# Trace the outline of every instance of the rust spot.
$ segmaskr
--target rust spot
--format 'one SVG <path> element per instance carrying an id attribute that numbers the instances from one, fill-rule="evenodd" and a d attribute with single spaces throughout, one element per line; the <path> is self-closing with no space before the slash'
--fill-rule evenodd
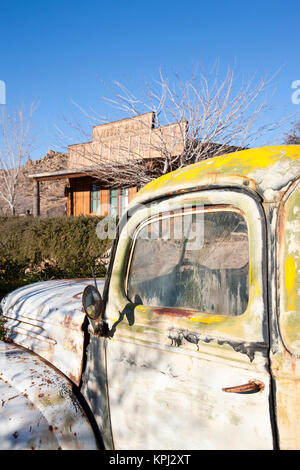
<path id="1" fill-rule="evenodd" d="M 37 396 L 40 398 L 44 397 L 44 395 L 45 394 L 41 393 Z"/>
<path id="2" fill-rule="evenodd" d="M 152 310 L 155 314 L 162 315 L 164 315 L 174 317 L 185 317 L 189 318 L 194 315 L 194 312 L 190 311 L 192 310 L 187 310 L 180 308 L 169 308 L 164 307 L 160 308 L 156 308 Z"/>
<path id="3" fill-rule="evenodd" d="M 80 300 L 81 300 L 81 299 L 83 292 L 81 292 L 79 293 L 74 295 L 73 298 L 73 299 Z"/>
<path id="4" fill-rule="evenodd" d="M 264 382 L 262 382 L 258 380 L 251 380 L 246 384 L 224 388 L 222 388 L 222 391 L 229 393 L 237 393 L 241 394 L 246 393 L 255 393 L 263 391 L 265 387 L 263 383 Z"/>
<path id="5" fill-rule="evenodd" d="M 291 366 L 293 373 L 295 373 L 296 367 L 296 359 L 292 354 L 291 359 Z"/>
<path id="6" fill-rule="evenodd" d="M 9 401 L 19 397 L 19 395 L 17 395 L 15 396 L 11 397 L 7 400 Z"/>
<path id="7" fill-rule="evenodd" d="M 80 381 L 80 375 L 78 376 L 76 376 L 71 373 L 69 373 L 69 379 L 77 385 L 79 385 Z"/>
<path id="8" fill-rule="evenodd" d="M 64 327 L 68 327 L 70 325 L 71 321 L 71 315 L 65 315 L 64 319 L 63 324 Z"/>
<path id="9" fill-rule="evenodd" d="M 51 425 L 49 425 L 49 431 L 52 432 L 53 432 L 53 426 Z"/>

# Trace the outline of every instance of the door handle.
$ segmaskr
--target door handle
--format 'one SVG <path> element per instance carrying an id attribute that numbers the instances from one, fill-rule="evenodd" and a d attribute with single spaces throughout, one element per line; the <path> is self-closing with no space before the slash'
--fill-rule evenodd
<path id="1" fill-rule="evenodd" d="M 233 393 L 246 394 L 256 393 L 263 390 L 265 388 L 264 383 L 258 380 L 251 380 L 246 384 L 224 388 L 222 388 L 222 391 L 229 393 Z"/>

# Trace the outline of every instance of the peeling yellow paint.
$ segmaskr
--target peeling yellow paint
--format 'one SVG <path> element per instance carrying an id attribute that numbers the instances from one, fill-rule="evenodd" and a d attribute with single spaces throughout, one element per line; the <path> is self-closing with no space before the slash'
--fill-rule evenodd
<path id="1" fill-rule="evenodd" d="M 206 316 L 202 315 L 204 316 L 198 315 L 200 316 L 197 316 L 189 318 L 190 322 L 191 321 L 202 323 L 214 323 L 223 321 L 226 317 L 224 316 L 212 316 L 214 315 Z"/>
<path id="2" fill-rule="evenodd" d="M 255 285 L 255 294 L 256 296 L 260 296 L 261 294 L 260 286 L 259 286 L 258 282 L 255 282 L 254 287 Z"/>
<path id="3" fill-rule="evenodd" d="M 280 449 L 300 449 L 300 404 L 299 400 L 300 384 L 300 298 L 299 294 L 300 240 L 299 233 L 300 186 L 298 182 L 292 188 L 281 206 L 279 230 L 280 248 L 279 282 L 280 296 L 280 330 L 283 343 L 280 350 L 272 358 L 272 369 L 276 382 L 276 415 L 278 428 Z"/>
<path id="4" fill-rule="evenodd" d="M 285 267 L 285 282 L 288 298 L 288 309 L 290 310 L 294 310 L 295 300 L 295 283 L 297 274 L 296 271 L 296 266 L 295 262 L 294 257 L 291 256 L 286 258 Z"/>
<path id="5" fill-rule="evenodd" d="M 296 278 L 296 267 L 294 258 L 291 256 L 286 258 L 285 269 L 285 282 L 286 288 L 289 294 L 294 287 Z"/>
<path id="6" fill-rule="evenodd" d="M 300 277 L 300 260 L 299 256 L 300 250 L 300 226 L 297 224 L 300 205 L 300 186 L 298 183 L 289 195 L 282 209 L 281 224 L 281 231 L 283 235 L 280 256 L 280 291 L 281 295 L 280 300 L 280 321 L 281 333 L 286 347 L 292 353 L 298 355 L 300 350 L 300 298 L 299 293 Z"/>
<path id="7" fill-rule="evenodd" d="M 132 204 L 140 203 L 161 193 L 175 191 L 180 189 L 183 190 L 187 187 L 200 186 L 212 184 L 236 184 L 240 186 L 246 185 L 252 189 L 256 190 L 261 194 L 268 189 L 273 189 L 275 192 L 283 187 L 287 183 L 291 182 L 293 178 L 300 170 L 300 144 L 283 146 L 261 147 L 261 148 L 245 150 L 208 159 L 188 166 L 164 175 L 148 184 L 138 192 L 134 199 Z"/>

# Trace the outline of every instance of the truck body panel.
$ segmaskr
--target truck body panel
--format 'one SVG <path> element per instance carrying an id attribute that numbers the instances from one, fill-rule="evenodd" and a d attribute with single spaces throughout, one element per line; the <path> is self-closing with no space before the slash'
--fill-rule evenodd
<path id="1" fill-rule="evenodd" d="M 121 233 L 111 276 L 106 315 L 111 337 L 107 344 L 107 372 L 111 419 L 114 442 L 117 448 L 194 449 L 270 449 L 274 446 L 273 412 L 270 406 L 271 396 L 271 378 L 269 366 L 268 311 L 264 285 L 266 272 L 265 223 L 262 205 L 246 191 L 213 189 L 177 195 L 157 203 L 149 215 L 145 207 L 134 214 L 126 225 L 126 235 Z M 216 267 L 224 263 L 224 250 L 232 260 L 219 273 L 232 271 L 231 285 L 241 269 L 249 269 L 249 298 L 237 316 L 231 313 L 235 299 L 230 300 L 227 315 L 191 308 L 178 308 L 178 302 L 167 307 L 158 305 L 158 299 L 148 299 L 141 292 L 160 289 L 157 285 L 163 285 L 163 296 L 169 287 L 165 279 L 170 278 L 171 287 L 176 284 L 177 292 L 171 291 L 172 303 L 181 287 L 178 278 L 180 271 L 196 270 L 195 260 L 202 258 L 201 274 L 206 261 L 204 284 L 210 298 L 217 302 Z M 240 232 L 234 232 L 230 241 L 233 249 L 223 240 L 218 249 L 219 233 L 215 240 L 213 230 L 197 247 L 184 250 L 185 263 L 181 266 L 178 254 L 178 240 L 166 241 L 164 229 L 169 230 L 165 222 L 174 220 L 174 214 L 189 214 L 194 207 L 192 215 L 208 213 L 209 218 L 203 225 L 212 224 L 215 215 L 220 228 L 220 215 L 226 215 L 225 230 L 228 226 L 230 214 L 245 221 L 250 263 L 244 253 L 243 266 L 235 266 L 239 260 L 233 260 L 234 252 L 241 247 Z M 132 270 L 129 265 L 135 263 L 135 257 L 127 254 L 136 251 L 138 235 L 131 235 L 136 231 L 149 230 L 156 224 L 161 225 L 162 234 L 143 242 L 141 253 L 141 268 L 136 275 L 137 291 L 144 302 L 135 306 L 128 291 Z M 252 379 L 263 383 L 263 389 L 257 393 L 227 393 L 224 389 L 249 383 Z M 191 280 L 198 285 L 199 280 L 187 274 L 181 280 L 187 279 L 184 290 L 190 289 L 185 302 L 191 306 L 194 293 Z M 145 288 L 141 278 L 146 273 L 152 279 L 159 281 L 154 285 L 144 279 Z M 162 248 L 156 256 L 155 251 L 160 244 Z M 174 276 L 167 266 L 178 272 Z M 243 289 L 241 284 L 235 292 Z"/>
<path id="2" fill-rule="evenodd" d="M 300 375 L 299 270 L 300 263 L 299 216 L 300 145 L 267 147 L 242 151 L 203 161 L 158 178 L 139 191 L 119 223 L 103 293 L 103 307 L 100 317 L 87 322 L 81 303 L 83 289 L 92 280 L 51 281 L 22 289 L 8 295 L 1 303 L 9 338 L 43 357 L 77 385 L 98 426 L 105 448 L 110 449 L 296 449 L 300 449 L 299 392 Z M 201 232 L 204 225 L 202 243 L 190 248 L 188 234 Z M 176 238 L 175 229 L 186 220 L 189 228 Z M 14 388 L 14 360 L 9 363 L 11 377 L 7 382 Z M 7 394 L 3 409 L 14 399 Z M 18 388 L 23 393 L 27 378 Z M 102 293 L 103 282 L 98 286 Z"/>
<path id="3" fill-rule="evenodd" d="M 2 307 L 7 335 L 14 343 L 19 344 L 41 356 L 71 379 L 76 385 L 80 384 L 83 360 L 84 334 L 82 327 L 85 317 L 82 307 L 82 294 L 84 289 L 92 280 L 75 280 L 45 281 L 20 288 L 6 296 L 2 301 Z M 102 291 L 104 282 L 98 280 L 98 287 Z"/>
<path id="4" fill-rule="evenodd" d="M 35 354 L 18 346 L 0 341 L 0 416 L 0 449 L 11 450 L 63 449 L 70 450 L 97 449 L 98 445 L 91 425 L 73 391 L 71 382 L 57 370 L 50 366 Z"/>

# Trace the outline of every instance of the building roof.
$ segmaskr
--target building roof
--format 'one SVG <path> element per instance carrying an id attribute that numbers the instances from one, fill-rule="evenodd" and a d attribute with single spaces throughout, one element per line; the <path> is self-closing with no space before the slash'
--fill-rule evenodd
<path id="1" fill-rule="evenodd" d="M 87 176 L 88 173 L 92 173 L 92 169 L 93 168 L 89 167 L 87 168 L 83 168 L 71 169 L 73 168 L 68 169 L 60 170 L 52 172 L 46 172 L 28 175 L 29 178 L 41 180 L 48 180 L 64 178 L 68 177 L 72 177 Z"/>
<path id="2" fill-rule="evenodd" d="M 132 201 L 132 205 L 143 203 L 169 194 L 176 193 L 193 188 L 209 187 L 214 185 L 248 187 L 263 197 L 265 201 L 273 202 L 280 191 L 300 176 L 300 145 L 283 145 L 264 147 L 240 151 L 205 160 L 188 166 L 162 176 L 148 184 L 140 190 Z"/>

